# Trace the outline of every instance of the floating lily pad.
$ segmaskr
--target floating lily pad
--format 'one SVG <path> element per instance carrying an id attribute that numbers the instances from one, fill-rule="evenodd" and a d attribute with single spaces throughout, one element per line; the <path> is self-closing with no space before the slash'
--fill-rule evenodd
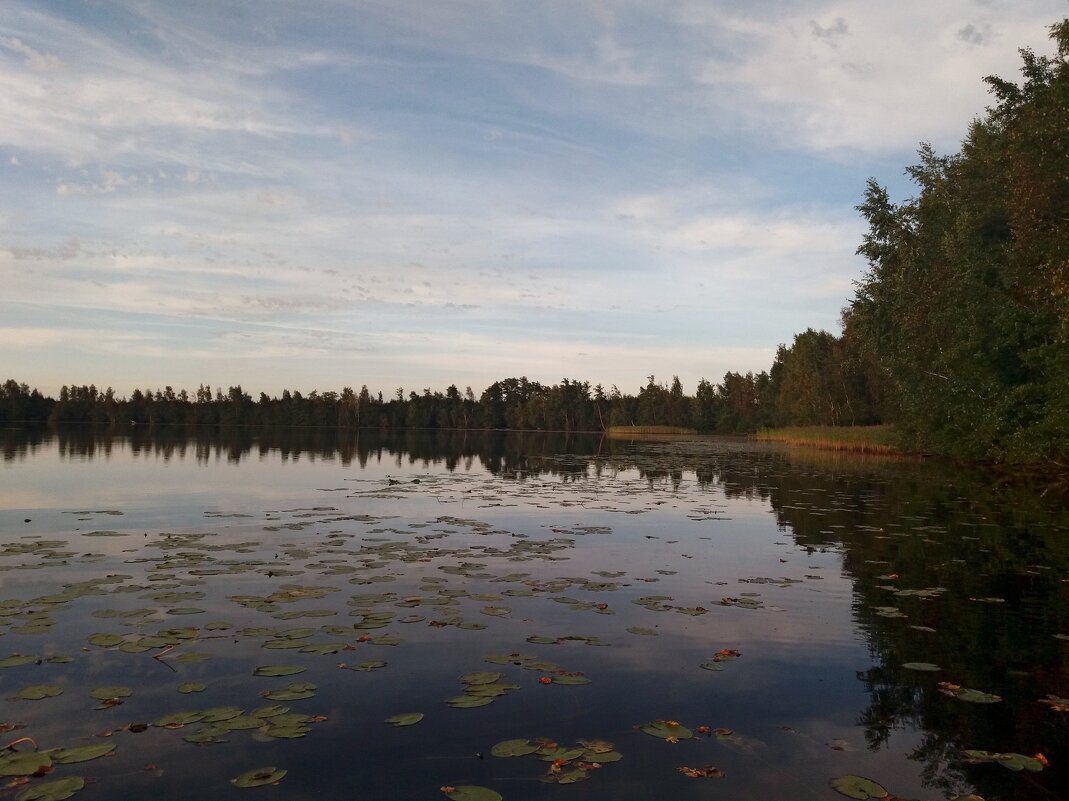
<path id="1" fill-rule="evenodd" d="M 914 671 L 927 672 L 937 672 L 941 670 L 939 666 L 933 663 L 919 662 L 908 662 L 902 664 L 902 668 Z"/>
<path id="2" fill-rule="evenodd" d="M 502 758 L 523 756 L 532 754 L 539 750 L 541 746 L 526 739 L 512 739 L 497 743 L 490 749 L 493 756 Z"/>
<path id="3" fill-rule="evenodd" d="M 419 712 L 403 713 L 391 716 L 383 721 L 387 724 L 398 727 L 413 725 L 420 722 L 424 718 L 424 714 Z"/>
<path id="4" fill-rule="evenodd" d="M 28 752 L 9 752 L 0 757 L 0 776 L 29 776 L 51 767 L 53 758 L 46 752 Z"/>
<path id="5" fill-rule="evenodd" d="M 17 698 L 24 700 L 41 700 L 62 694 L 64 688 L 54 685 L 36 684 L 26 686 L 21 688 L 16 695 Z"/>
<path id="6" fill-rule="evenodd" d="M 238 776 L 231 780 L 231 784 L 240 788 L 248 788 L 257 787 L 270 784 L 276 784 L 285 776 L 288 771 L 286 769 L 282 769 L 271 766 L 250 770 Z"/>
<path id="7" fill-rule="evenodd" d="M 13 654 L 3 659 L 0 659 L 0 668 L 8 668 L 15 667 L 36 662 L 38 658 L 35 656 Z"/>
<path id="8" fill-rule="evenodd" d="M 633 634 L 643 636 L 658 636 L 658 632 L 650 628 L 638 626 L 627 627 L 626 631 Z"/>
<path id="9" fill-rule="evenodd" d="M 1038 772 L 1044 769 L 1044 763 L 1036 758 L 1017 753 L 1000 753 L 978 750 L 962 750 L 962 754 L 966 762 L 973 763 L 994 762 L 1015 772 L 1025 771 L 1032 772 Z"/>
<path id="10" fill-rule="evenodd" d="M 460 677 L 460 681 L 465 684 L 474 685 L 490 684 L 499 680 L 502 676 L 501 672 L 481 671 L 466 674 Z"/>
<path id="11" fill-rule="evenodd" d="M 350 670 L 368 672 L 380 669 L 387 666 L 387 662 L 379 660 L 372 660 L 359 663 L 349 666 Z"/>
<path id="12" fill-rule="evenodd" d="M 108 633 L 94 633 L 87 638 L 88 642 L 99 647 L 113 647 L 123 643 L 124 637 L 120 635 Z"/>
<path id="13" fill-rule="evenodd" d="M 281 677 L 299 674 L 305 672 L 306 668 L 302 666 L 292 665 L 269 665 L 257 667 L 254 671 L 254 675 L 260 677 Z"/>
<path id="14" fill-rule="evenodd" d="M 310 698 L 315 695 L 316 685 L 308 682 L 294 682 L 284 688 L 263 693 L 263 697 L 275 701 L 289 701 L 300 700 Z"/>
<path id="15" fill-rule="evenodd" d="M 54 763 L 59 764 L 73 764 L 92 760 L 112 753 L 116 748 L 115 743 L 99 743 L 73 748 L 63 748 L 55 749 L 49 752 Z"/>
<path id="16" fill-rule="evenodd" d="M 186 694 L 202 692 L 206 689 L 206 684 L 199 682 L 185 682 L 178 685 L 177 690 L 180 693 Z"/>
<path id="17" fill-rule="evenodd" d="M 493 696 L 478 696 L 467 694 L 456 696 L 447 699 L 446 703 L 455 708 L 474 708 L 487 705 L 495 700 Z"/>
<path id="18" fill-rule="evenodd" d="M 480 786 L 470 785 L 461 785 L 453 787 L 443 787 L 442 789 L 446 796 L 453 801 L 502 801 L 502 796 L 492 789 Z"/>
<path id="19" fill-rule="evenodd" d="M 691 730 L 675 721 L 667 720 L 658 720 L 643 725 L 638 728 L 643 732 L 654 737 L 668 740 L 673 738 L 677 740 L 688 739 L 692 737 Z"/>
<path id="20" fill-rule="evenodd" d="M 868 801 L 868 799 L 882 799 L 888 795 L 888 791 L 877 783 L 867 778 L 850 774 L 835 778 L 831 782 L 832 788 L 843 795 L 861 801 Z"/>
<path id="21" fill-rule="evenodd" d="M 62 801 L 71 797 L 77 792 L 84 788 L 85 784 L 83 777 L 73 776 L 32 786 L 26 788 L 16 796 L 16 801 Z"/>

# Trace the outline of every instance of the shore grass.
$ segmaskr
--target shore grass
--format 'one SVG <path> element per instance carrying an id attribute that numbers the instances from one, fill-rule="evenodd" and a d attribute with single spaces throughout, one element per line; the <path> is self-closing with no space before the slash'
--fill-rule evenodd
<path id="1" fill-rule="evenodd" d="M 643 426 L 610 426 L 606 428 L 606 433 L 611 436 L 654 435 L 672 434 L 673 435 L 692 435 L 696 433 L 696 430 L 691 428 L 659 425 L 645 425 Z"/>
<path id="2" fill-rule="evenodd" d="M 762 441 L 781 442 L 791 445 L 823 449 L 878 454 L 900 454 L 904 452 L 896 445 L 894 428 L 889 425 L 876 425 L 874 426 L 813 426 L 764 429 L 755 434 L 755 439 Z"/>

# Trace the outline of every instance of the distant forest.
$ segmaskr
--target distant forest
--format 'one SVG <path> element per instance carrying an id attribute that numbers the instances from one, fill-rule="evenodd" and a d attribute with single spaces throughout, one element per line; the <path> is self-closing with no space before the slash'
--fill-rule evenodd
<path id="1" fill-rule="evenodd" d="M 907 169 L 920 193 L 902 204 L 892 203 L 886 190 L 871 179 L 859 210 L 870 226 L 858 251 L 869 263 L 844 314 L 841 335 L 809 329 L 779 348 L 771 368 L 757 374 L 728 372 L 717 385 L 703 379 L 688 396 L 677 378 L 661 384 L 653 376 L 634 394 L 571 378 L 549 386 L 520 377 L 496 381 L 476 396 L 472 388 L 371 395 L 367 389 L 251 396 L 239 386 L 176 392 L 171 388 L 135 390 L 127 397 L 91 386 L 64 386 L 56 399 L 9 379 L 0 389 L 0 421 L 85 422 L 112 425 L 298 425 L 391 428 L 497 428 L 579 431 L 626 425 L 671 425 L 707 432 L 742 433 L 769 426 L 893 423 L 905 446 L 958 457 L 1067 464 L 1069 455 L 1069 18 L 1050 27 L 1057 55 L 1047 58 L 1022 49 L 1022 85 L 996 77 L 986 78 L 996 103 L 974 120 L 958 154 L 941 157 L 922 144 L 918 164 Z"/>

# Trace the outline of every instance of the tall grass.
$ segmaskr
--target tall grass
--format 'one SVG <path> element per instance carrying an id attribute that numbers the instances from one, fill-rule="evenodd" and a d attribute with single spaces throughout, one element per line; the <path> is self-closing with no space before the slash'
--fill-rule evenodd
<path id="1" fill-rule="evenodd" d="M 896 443 L 895 431 L 891 425 L 877 425 L 873 426 L 819 426 L 787 427 L 761 430 L 754 436 L 758 440 L 763 441 L 782 442 L 791 445 L 824 449 L 879 454 L 898 454 L 902 452 Z"/>

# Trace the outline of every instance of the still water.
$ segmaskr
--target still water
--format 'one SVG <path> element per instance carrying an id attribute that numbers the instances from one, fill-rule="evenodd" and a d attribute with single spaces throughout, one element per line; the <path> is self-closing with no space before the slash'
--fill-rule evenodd
<path id="1" fill-rule="evenodd" d="M 727 439 L 628 442 L 576 436 L 408 432 L 395 438 L 303 430 L 200 435 L 79 431 L 4 431 L 0 437 L 0 729 L 11 747 L 0 756 L 0 780 L 13 798 L 126 798 L 443 799 L 838 799 L 850 797 L 1069 799 L 1069 522 L 1060 497 L 943 464 L 834 457 Z"/>

